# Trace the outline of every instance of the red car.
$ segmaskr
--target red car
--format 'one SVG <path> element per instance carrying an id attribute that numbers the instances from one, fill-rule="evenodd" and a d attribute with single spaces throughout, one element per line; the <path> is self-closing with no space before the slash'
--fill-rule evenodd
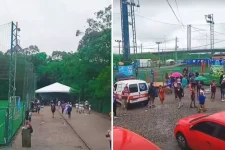
<path id="1" fill-rule="evenodd" d="M 212 114 L 198 114 L 180 119 L 176 125 L 175 129 L 174 130 L 174 134 L 180 148 L 184 149 L 203 150 L 225 150 L 225 111 L 224 111 Z"/>
<path id="2" fill-rule="evenodd" d="M 119 127 L 114 127 L 113 130 L 113 150 L 161 150 L 160 148 L 155 145 L 151 142 L 137 134 L 126 129 Z"/>

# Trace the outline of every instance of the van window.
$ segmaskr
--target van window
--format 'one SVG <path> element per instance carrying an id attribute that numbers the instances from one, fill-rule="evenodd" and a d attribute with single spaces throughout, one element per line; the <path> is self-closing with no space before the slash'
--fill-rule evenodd
<path id="1" fill-rule="evenodd" d="M 117 92 L 121 92 L 122 90 L 122 84 L 118 84 L 117 87 Z"/>
<path id="2" fill-rule="evenodd" d="M 117 89 L 117 84 L 114 84 L 114 88 L 116 92 Z"/>
<path id="3" fill-rule="evenodd" d="M 139 87 L 140 91 L 147 91 L 148 90 L 147 87 L 146 83 L 139 83 Z"/>
<path id="4" fill-rule="evenodd" d="M 131 84 L 130 83 L 129 88 L 130 93 L 133 93 L 138 92 L 138 88 L 137 84 Z"/>

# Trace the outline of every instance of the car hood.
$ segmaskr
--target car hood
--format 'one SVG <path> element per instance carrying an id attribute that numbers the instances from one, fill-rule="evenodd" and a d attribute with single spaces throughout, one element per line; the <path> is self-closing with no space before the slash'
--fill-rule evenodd
<path id="1" fill-rule="evenodd" d="M 135 133 L 123 128 L 119 127 L 114 127 L 113 130 L 113 149 L 116 150 L 139 150 L 137 149 L 144 150 L 162 150 L 159 148 L 154 144 L 146 139 Z"/>
<path id="2" fill-rule="evenodd" d="M 198 118 L 205 116 L 207 115 L 205 114 L 197 114 L 193 115 L 186 117 L 183 118 L 178 121 L 178 124 L 186 124 L 191 122 L 189 121 L 191 121 Z"/>

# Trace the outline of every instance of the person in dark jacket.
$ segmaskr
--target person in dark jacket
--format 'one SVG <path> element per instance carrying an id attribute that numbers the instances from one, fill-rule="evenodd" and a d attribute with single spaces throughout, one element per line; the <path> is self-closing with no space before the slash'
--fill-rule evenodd
<path id="1" fill-rule="evenodd" d="M 114 118 L 117 118 L 117 112 L 116 114 L 117 108 L 117 102 L 115 94 L 113 92 L 113 112 Z"/>
<path id="2" fill-rule="evenodd" d="M 153 84 L 154 83 L 151 83 L 148 91 L 149 99 L 149 103 L 148 107 L 151 108 L 155 107 L 154 102 L 156 95 L 156 90 Z"/>

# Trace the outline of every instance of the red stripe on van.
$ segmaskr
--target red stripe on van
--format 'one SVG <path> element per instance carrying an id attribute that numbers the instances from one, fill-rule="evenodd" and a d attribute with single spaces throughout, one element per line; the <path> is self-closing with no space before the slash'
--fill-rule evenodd
<path id="1" fill-rule="evenodd" d="M 129 97 L 129 100 L 135 100 L 135 99 L 148 97 L 148 93 L 145 94 L 135 95 Z"/>

